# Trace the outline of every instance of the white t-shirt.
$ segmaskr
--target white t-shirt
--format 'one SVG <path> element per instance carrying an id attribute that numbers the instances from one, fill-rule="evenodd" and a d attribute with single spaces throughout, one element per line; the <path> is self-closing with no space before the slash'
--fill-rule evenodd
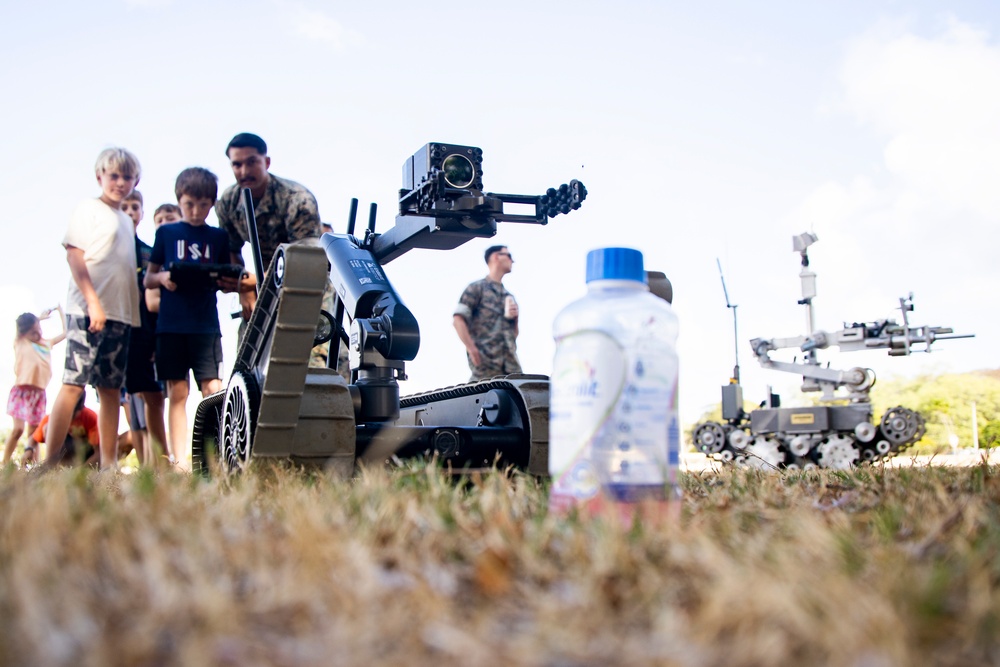
<path id="1" fill-rule="evenodd" d="M 63 240 L 63 245 L 76 247 L 84 252 L 84 259 L 92 282 L 107 319 L 135 326 L 140 326 L 134 224 L 130 218 L 120 210 L 112 208 L 98 199 L 88 199 L 81 203 L 74 211 L 68 228 Z M 69 284 L 66 314 L 87 315 L 86 302 L 75 281 L 71 279 Z"/>

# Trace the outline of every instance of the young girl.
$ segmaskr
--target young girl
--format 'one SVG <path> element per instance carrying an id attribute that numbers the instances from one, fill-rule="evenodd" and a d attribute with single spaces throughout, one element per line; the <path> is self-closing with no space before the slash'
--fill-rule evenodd
<path id="1" fill-rule="evenodd" d="M 27 423 L 29 427 L 28 433 L 32 434 L 46 413 L 46 388 L 51 378 L 51 347 L 66 338 L 65 323 L 62 307 L 56 306 L 64 332 L 51 339 L 43 339 L 40 318 L 31 313 L 24 313 L 15 320 L 17 333 L 14 344 L 16 382 L 10 393 L 6 412 L 13 417 L 13 428 L 6 443 L 3 458 L 4 466 L 9 462 Z M 25 460 L 34 459 L 33 452 L 29 450 L 25 452 Z M 49 317 L 53 311 L 47 310 L 42 313 L 41 320 Z"/>

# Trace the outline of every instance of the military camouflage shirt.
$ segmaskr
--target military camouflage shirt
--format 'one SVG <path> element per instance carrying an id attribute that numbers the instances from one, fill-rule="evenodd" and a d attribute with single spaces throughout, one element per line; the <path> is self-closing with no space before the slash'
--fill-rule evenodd
<path id="1" fill-rule="evenodd" d="M 500 282 L 484 278 L 469 285 L 462 294 L 454 314 L 464 318 L 468 326 L 469 332 L 481 355 L 481 365 L 475 366 L 469 357 L 469 365 L 472 372 L 471 380 L 476 380 L 514 373 L 520 373 L 521 369 L 516 352 L 516 336 L 517 320 L 508 320 L 503 315 L 506 296 L 510 294 Z"/>
<path id="2" fill-rule="evenodd" d="M 267 190 L 259 202 L 254 202 L 254 210 L 258 231 L 264 270 L 266 271 L 276 250 L 280 244 L 311 237 L 320 238 L 322 231 L 316 198 L 308 189 L 298 183 L 269 174 Z M 249 239 L 242 203 L 242 189 L 235 183 L 226 189 L 215 206 L 220 228 L 228 232 L 230 252 L 240 257 L 243 246 Z"/>

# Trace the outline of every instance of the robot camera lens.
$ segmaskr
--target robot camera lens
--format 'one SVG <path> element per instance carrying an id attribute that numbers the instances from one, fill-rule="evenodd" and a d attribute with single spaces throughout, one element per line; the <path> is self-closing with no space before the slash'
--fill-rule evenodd
<path id="1" fill-rule="evenodd" d="M 473 182 L 475 178 L 475 169 L 471 161 L 467 157 L 457 154 L 452 154 L 445 158 L 442 164 L 442 169 L 444 173 L 446 183 L 449 187 L 461 189 L 468 188 Z"/>

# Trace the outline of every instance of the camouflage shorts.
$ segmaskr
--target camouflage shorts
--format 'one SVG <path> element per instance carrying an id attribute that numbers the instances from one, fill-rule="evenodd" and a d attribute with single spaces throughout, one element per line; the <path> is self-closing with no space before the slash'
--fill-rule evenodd
<path id="1" fill-rule="evenodd" d="M 95 333 L 89 332 L 89 317 L 73 315 L 68 315 L 67 320 L 65 368 L 63 378 L 64 384 L 83 386 L 89 384 L 97 388 L 119 389 L 124 385 L 130 337 L 131 326 L 117 321 L 107 321 L 102 331 Z"/>

